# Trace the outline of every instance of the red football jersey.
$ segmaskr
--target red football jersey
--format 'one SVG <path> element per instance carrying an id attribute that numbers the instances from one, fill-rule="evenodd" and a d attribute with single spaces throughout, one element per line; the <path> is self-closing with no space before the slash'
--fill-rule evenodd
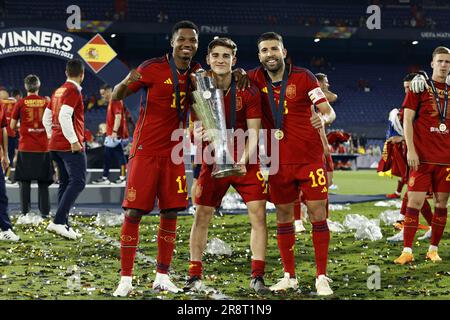
<path id="1" fill-rule="evenodd" d="M 403 107 L 417 111 L 416 118 L 413 123 L 414 133 L 413 141 L 420 161 L 426 163 L 450 165 L 450 136 L 449 132 L 450 126 L 450 111 L 448 109 L 445 122 L 447 129 L 443 132 L 439 131 L 440 119 L 436 101 L 430 85 L 428 90 L 418 94 L 408 91 L 403 102 Z M 444 105 L 444 95 L 445 83 L 434 82 L 440 99 L 441 109 Z"/>
<path id="2" fill-rule="evenodd" d="M 8 136 L 11 137 L 15 137 L 16 135 L 16 130 L 12 130 L 10 127 L 10 122 L 12 113 L 15 105 L 17 101 L 13 98 L 8 98 L 8 99 L 0 101 L 0 106 L 3 110 L 5 118 L 7 122 L 7 128 Z"/>
<path id="3" fill-rule="evenodd" d="M 20 133 L 18 150 L 28 152 L 44 152 L 48 151 L 48 141 L 45 129 L 42 123 L 43 114 L 48 102 L 46 98 L 33 94 L 18 101 L 14 108 L 11 118 L 16 120 L 20 120 Z"/>
<path id="4" fill-rule="evenodd" d="M 323 147 L 318 130 L 313 128 L 310 122 L 312 101 L 309 95 L 320 87 L 317 79 L 309 70 L 291 65 L 286 65 L 289 71 L 285 97 L 282 130 L 284 134 L 283 139 L 279 140 L 279 164 L 288 164 L 319 163 L 323 162 Z M 274 128 L 275 124 L 270 105 L 267 87 L 268 83 L 268 76 L 262 66 L 252 70 L 248 74 L 250 78 L 257 86 L 262 93 L 263 128 L 269 131 Z M 280 86 L 273 86 L 274 97 L 278 109 L 278 104 L 280 96 Z M 324 95 L 314 103 L 317 104 L 327 101 Z M 268 139 L 268 154 L 270 154 L 270 139 Z"/>
<path id="5" fill-rule="evenodd" d="M 109 137 L 113 132 L 115 117 L 116 113 L 121 115 L 121 123 L 119 129 L 117 130 L 117 134 L 119 138 L 128 139 L 129 135 L 124 107 L 123 102 L 118 100 L 110 100 L 108 106 L 107 110 L 106 125 L 106 132 Z"/>
<path id="6" fill-rule="evenodd" d="M 128 86 L 129 89 L 136 93 L 141 87 L 145 89 L 141 102 L 140 116 L 137 122 L 130 157 L 137 155 L 141 155 L 167 157 L 171 156 L 172 148 L 182 141 L 171 141 L 171 137 L 173 132 L 181 127 L 176 106 L 176 96 L 173 85 L 174 81 L 169 63 L 169 55 L 161 57 L 148 60 L 142 63 L 136 70 L 143 76 L 140 80 Z M 186 86 L 188 74 L 194 72 L 201 67 L 198 63 L 192 62 L 190 66 L 190 71 L 183 74 L 178 74 L 181 103 L 181 107 L 184 115 L 182 126 L 185 127 L 186 123 L 186 110 L 189 106 L 189 102 L 186 96 Z"/>
<path id="7" fill-rule="evenodd" d="M 84 106 L 81 93 L 77 86 L 72 81 L 67 81 L 53 93 L 51 101 L 47 108 L 52 109 L 52 134 L 49 145 L 49 150 L 56 151 L 71 151 L 71 146 L 68 140 L 64 136 L 58 119 L 60 110 L 63 105 L 67 105 L 73 108 L 74 110 L 72 118 L 74 129 L 78 139 L 78 141 L 83 147 L 84 137 Z"/>

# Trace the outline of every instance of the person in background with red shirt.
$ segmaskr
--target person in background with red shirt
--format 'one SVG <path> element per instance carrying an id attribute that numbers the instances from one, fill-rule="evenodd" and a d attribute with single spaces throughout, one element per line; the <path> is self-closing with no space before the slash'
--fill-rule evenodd
<path id="1" fill-rule="evenodd" d="M 438 246 L 443 234 L 447 219 L 447 205 L 450 192 L 450 114 L 448 109 L 450 80 L 450 49 L 446 47 L 438 47 L 433 51 L 431 66 L 433 70 L 432 79 L 426 82 L 427 90 L 420 93 L 407 92 L 403 105 L 404 111 L 404 118 L 403 122 L 404 134 L 407 147 L 407 159 L 410 170 L 408 185 L 408 202 L 406 210 L 404 226 L 404 247 L 402 253 L 394 262 L 402 265 L 414 261 L 412 248 L 419 221 L 419 212 L 425 201 L 427 192 L 432 185 L 435 199 L 435 208 L 432 220 L 432 234 L 426 258 L 434 262 L 442 261 L 438 253 Z"/>
<path id="2" fill-rule="evenodd" d="M 335 120 L 335 114 L 322 91 L 316 78 L 309 70 L 285 64 L 287 51 L 284 47 L 282 37 L 272 31 L 260 36 L 257 42 L 259 60 L 263 65 L 249 72 L 249 76 L 263 93 L 262 97 L 263 125 L 270 135 L 269 141 L 276 139 L 279 143 L 271 143 L 270 154 L 279 151 L 279 163 L 278 170 L 273 158 L 269 173 L 269 200 L 276 205 L 278 245 L 285 272 L 284 277 L 269 289 L 276 291 L 299 288 L 295 273 L 295 263 L 294 254 L 295 240 L 294 217 L 294 203 L 301 191 L 305 197 L 312 228 L 312 235 L 317 269 L 315 286 L 319 295 L 329 295 L 334 294 L 329 285 L 330 280 L 326 275 L 326 270 L 330 233 L 328 228 L 326 207 L 328 196 L 326 169 L 324 163 L 324 153 L 319 131 L 323 126 L 323 121 L 328 124 Z M 313 104 L 320 111 L 321 117 L 316 113 Z"/>
<path id="3" fill-rule="evenodd" d="M 28 75 L 24 80 L 27 96 L 17 102 L 12 113 L 10 125 L 11 130 L 15 130 L 18 122 L 20 119 L 20 128 L 19 143 L 15 173 L 15 180 L 19 182 L 20 189 L 21 209 L 22 214 L 27 214 L 31 208 L 30 194 L 31 196 L 31 180 L 37 180 L 38 184 L 38 205 L 40 212 L 43 217 L 47 217 L 50 211 L 49 186 L 53 181 L 53 175 L 54 173 L 50 154 L 48 151 L 48 141 L 45 129 L 42 123 L 42 118 L 48 102 L 45 98 L 38 95 L 40 86 L 40 79 L 35 75 Z"/>
<path id="4" fill-rule="evenodd" d="M 108 103 L 106 119 L 106 135 L 104 153 L 104 169 L 102 178 L 93 181 L 93 184 L 97 184 L 108 185 L 112 182 L 108 179 L 111 162 L 114 158 L 118 159 L 121 171 L 119 179 L 114 182 L 120 184 L 125 183 L 126 175 L 125 169 L 127 163 L 121 141 L 124 139 L 128 139 L 129 135 L 127 126 L 123 101 L 119 100 L 112 100 L 112 87 L 106 84 L 100 89 L 100 94 Z"/>
<path id="5" fill-rule="evenodd" d="M 82 89 L 80 85 L 84 78 L 84 66 L 81 60 L 75 59 L 67 61 L 65 74 L 66 72 L 67 81 L 53 93 L 51 101 L 45 110 L 43 117 L 43 124 L 46 130 L 47 136 L 50 140 L 49 147 L 53 159 L 57 164 L 59 175 L 58 206 L 54 220 L 46 229 L 69 239 L 77 239 L 82 235 L 70 227 L 68 218 L 69 212 L 79 195 L 85 187 L 86 181 L 86 154 L 83 148 L 84 138 L 84 106 L 81 91 Z"/>
<path id="6" fill-rule="evenodd" d="M 264 282 L 265 260 L 267 241 L 266 210 L 267 188 L 257 160 L 257 152 L 259 131 L 261 124 L 261 98 L 258 88 L 253 85 L 244 91 L 237 91 L 235 81 L 232 76 L 232 68 L 236 62 L 237 45 L 229 38 L 216 38 L 208 44 L 207 64 L 211 67 L 213 77 L 218 89 L 224 90 L 224 110 L 227 128 L 233 130 L 241 130 L 242 134 L 249 133 L 244 146 L 235 142 L 234 161 L 239 167 L 243 176 L 232 176 L 221 178 L 212 177 L 213 166 L 203 161 L 196 189 L 195 202 L 197 206 L 190 236 L 190 248 L 189 279 L 186 284 L 185 290 L 201 290 L 203 269 L 202 256 L 207 244 L 208 232 L 208 227 L 216 207 L 220 206 L 222 199 L 231 185 L 240 194 L 247 206 L 251 226 L 250 245 L 252 253 L 250 287 L 258 294 L 267 294 L 271 292 Z M 201 141 L 205 136 L 202 126 L 195 126 L 194 132 L 196 139 Z M 234 117 L 232 114 L 232 99 L 235 100 Z M 231 123 L 233 118 L 235 119 L 235 123 Z"/>
<path id="7" fill-rule="evenodd" d="M 0 183 L 0 241 L 19 241 L 20 237 L 15 234 L 12 229 L 13 229 L 11 221 L 8 214 L 8 200 L 6 190 L 4 171 L 9 167 L 8 150 L 8 138 L 6 128 L 7 123 L 3 109 L 0 109 L 0 124 L 2 135 L 1 154 Z"/>
<path id="8" fill-rule="evenodd" d="M 8 153 L 10 161 L 10 166 L 6 170 L 5 177 L 6 175 L 6 184 L 12 184 L 14 183 L 10 177 L 11 171 L 11 167 L 14 167 L 14 160 L 16 155 L 17 145 L 17 130 L 11 130 L 10 125 L 11 115 L 14 108 L 15 103 L 22 98 L 22 94 L 19 90 L 15 89 L 11 91 L 11 98 L 7 93 L 6 98 L 0 101 L 1 107 L 3 109 L 6 122 L 8 123 L 6 128 L 8 137 Z"/>

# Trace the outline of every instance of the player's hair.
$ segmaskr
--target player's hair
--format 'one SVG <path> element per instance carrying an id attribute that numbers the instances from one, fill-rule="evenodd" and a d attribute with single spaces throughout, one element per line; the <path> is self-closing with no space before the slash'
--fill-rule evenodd
<path id="1" fill-rule="evenodd" d="M 409 73 L 404 77 L 403 82 L 409 82 L 413 80 L 413 78 L 419 73 L 414 72 L 413 73 Z"/>
<path id="2" fill-rule="evenodd" d="M 18 95 L 22 97 L 23 95 L 21 91 L 22 90 L 17 89 L 13 89 L 12 91 L 11 89 L 11 96 L 14 97 L 18 96 Z"/>
<path id="3" fill-rule="evenodd" d="M 196 31 L 197 35 L 199 34 L 199 28 L 192 21 L 186 20 L 182 20 L 184 21 L 180 21 L 175 24 L 172 29 L 172 36 L 180 29 L 186 28 L 187 29 L 192 29 Z"/>
<path id="4" fill-rule="evenodd" d="M 38 76 L 33 74 L 30 74 L 26 76 L 24 80 L 24 86 L 27 92 L 29 92 L 34 93 L 38 91 L 40 87 L 40 80 Z"/>
<path id="5" fill-rule="evenodd" d="M 433 60 L 434 58 L 437 54 L 450 54 L 450 49 L 446 47 L 442 46 L 438 46 L 433 52 L 432 57 Z"/>
<path id="6" fill-rule="evenodd" d="M 323 81 L 326 77 L 327 79 L 327 75 L 323 73 L 316 73 L 315 76 L 316 77 L 318 81 Z"/>
<path id="7" fill-rule="evenodd" d="M 68 77 L 77 77 L 84 73 L 84 66 L 82 61 L 78 59 L 70 59 L 72 60 L 68 60 L 66 64 L 66 70 Z"/>
<path id="8" fill-rule="evenodd" d="M 112 89 L 112 87 L 108 84 L 104 84 L 99 88 L 105 90 Z"/>
<path id="9" fill-rule="evenodd" d="M 260 36 L 257 41 L 257 45 L 259 46 L 259 44 L 263 41 L 272 40 L 276 40 L 283 44 L 283 39 L 281 35 L 275 32 L 267 32 L 260 35 Z"/>
<path id="10" fill-rule="evenodd" d="M 237 46 L 234 41 L 233 41 L 229 38 L 221 37 L 223 38 L 216 38 L 211 41 L 208 45 L 208 54 L 217 46 L 222 46 L 231 49 L 232 51 L 233 56 L 235 56 L 237 51 Z"/>

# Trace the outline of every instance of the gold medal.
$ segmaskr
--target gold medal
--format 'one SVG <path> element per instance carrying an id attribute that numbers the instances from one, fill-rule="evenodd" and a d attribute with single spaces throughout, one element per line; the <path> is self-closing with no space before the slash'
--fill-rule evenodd
<path id="1" fill-rule="evenodd" d="M 283 139 L 284 135 L 284 132 L 282 130 L 278 129 L 277 129 L 274 134 L 274 137 L 278 140 L 279 140 Z"/>
<path id="2" fill-rule="evenodd" d="M 447 128 L 446 124 L 442 123 L 439 125 L 439 129 L 441 132 L 445 132 Z"/>

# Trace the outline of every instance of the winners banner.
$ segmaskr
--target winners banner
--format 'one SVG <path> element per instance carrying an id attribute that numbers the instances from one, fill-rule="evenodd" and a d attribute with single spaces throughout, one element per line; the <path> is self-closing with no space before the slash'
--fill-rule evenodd
<path id="1" fill-rule="evenodd" d="M 66 33 L 53 30 L 30 28 L 25 28 L 23 29 L 8 29 L 0 31 L 0 58 L 28 54 L 37 54 L 57 57 L 67 59 L 73 59 L 77 51 L 73 49 L 77 47 L 79 48 L 81 43 L 86 40 L 80 38 L 77 39 L 71 35 Z"/>
<path id="2" fill-rule="evenodd" d="M 114 86 L 124 78 L 129 72 L 129 68 L 118 59 L 116 52 L 112 49 L 104 38 L 100 34 L 96 34 L 89 40 L 67 32 L 43 28 L 15 28 L 11 29 L 0 29 L 0 59 L 16 56 L 31 55 L 37 56 L 42 55 L 65 60 L 76 59 L 82 59 L 87 66 L 86 70 L 90 70 L 93 74 L 104 82 Z M 135 120 L 137 116 L 139 107 L 139 95 L 134 95 L 125 99 L 125 103 Z"/>

